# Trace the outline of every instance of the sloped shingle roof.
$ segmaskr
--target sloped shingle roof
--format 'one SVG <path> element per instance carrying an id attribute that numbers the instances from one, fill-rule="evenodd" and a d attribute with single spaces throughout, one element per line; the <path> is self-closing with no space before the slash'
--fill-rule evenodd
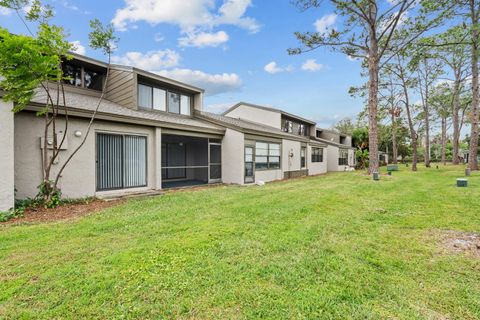
<path id="1" fill-rule="evenodd" d="M 177 125 L 182 128 L 187 127 L 210 130 L 217 131 L 224 131 L 224 127 L 205 121 L 189 117 L 171 114 L 163 112 L 158 112 L 142 110 L 133 110 L 108 100 L 103 99 L 98 112 L 99 115 L 107 115 L 118 116 L 129 119 L 136 120 L 143 120 L 151 122 L 158 122 L 159 125 L 168 124 L 174 127 Z M 80 110 L 90 112 L 94 112 L 97 106 L 99 99 L 98 97 L 86 95 L 78 93 L 70 92 L 66 90 L 66 104 L 69 109 Z M 45 104 L 47 97 L 45 90 L 39 90 L 32 100 L 32 103 Z M 50 94 L 54 97 L 56 97 L 57 92 L 54 88 Z"/>
<path id="2" fill-rule="evenodd" d="M 196 111 L 196 115 L 204 119 L 212 121 L 212 122 L 242 130 L 249 130 L 268 135 L 280 136 L 296 140 L 300 139 L 303 140 L 308 140 L 308 137 L 303 137 L 285 132 L 278 128 L 273 127 L 258 123 L 241 119 L 217 114 L 204 111 Z"/>

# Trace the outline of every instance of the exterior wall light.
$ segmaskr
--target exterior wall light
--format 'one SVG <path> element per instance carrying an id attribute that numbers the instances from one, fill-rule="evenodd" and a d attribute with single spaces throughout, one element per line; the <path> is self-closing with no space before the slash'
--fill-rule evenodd
<path id="1" fill-rule="evenodd" d="M 75 137 L 81 137 L 82 136 L 82 132 L 80 130 L 76 130 L 74 133 Z"/>

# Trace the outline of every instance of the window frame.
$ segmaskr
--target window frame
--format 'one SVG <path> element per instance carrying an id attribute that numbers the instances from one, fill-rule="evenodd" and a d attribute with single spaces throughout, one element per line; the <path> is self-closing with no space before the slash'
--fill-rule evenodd
<path id="1" fill-rule="evenodd" d="M 137 106 L 142 109 L 152 111 L 160 112 L 164 112 L 177 115 L 191 117 L 194 98 L 193 95 L 188 94 L 175 90 L 170 90 L 166 88 L 149 84 L 144 82 L 139 82 L 137 85 Z M 139 91 L 140 93 L 139 86 L 145 86 L 151 88 L 150 92 L 151 98 L 151 107 L 140 106 L 139 102 L 140 98 Z M 165 91 L 165 110 L 157 109 L 155 108 L 154 93 L 155 89 Z M 179 96 L 179 105 L 178 112 L 174 112 L 170 111 L 169 94 L 174 94 Z M 188 110 L 188 114 L 182 113 L 182 97 L 188 98 L 188 108 L 185 110 Z"/>
<path id="2" fill-rule="evenodd" d="M 263 141 L 255 141 L 254 152 L 254 167 L 255 171 L 277 170 L 281 170 L 281 143 Z M 262 143 L 267 145 L 267 149 L 263 148 L 257 148 L 257 144 Z M 257 157 L 266 158 L 266 162 L 262 161 L 263 162 L 257 162 Z M 263 150 L 267 150 L 266 154 L 258 154 L 258 149 Z M 266 164 L 266 167 L 258 167 L 257 164 L 259 163 Z M 270 149 L 272 144 L 278 146 L 278 149 Z M 278 150 L 278 155 L 272 154 L 270 152 Z M 277 159 L 278 157 L 278 161 L 272 161 L 272 159 Z"/>
<path id="3" fill-rule="evenodd" d="M 339 150 L 338 165 L 348 166 L 348 149 L 346 149 L 340 148 Z"/>
<path id="4" fill-rule="evenodd" d="M 311 156 L 311 162 L 314 163 L 323 163 L 323 153 L 324 148 L 318 147 L 312 147 Z"/>
<path id="5" fill-rule="evenodd" d="M 300 153 L 300 168 L 302 169 L 306 168 L 307 164 L 306 165 L 307 153 L 307 147 L 305 146 L 301 146 Z"/>
<path id="6" fill-rule="evenodd" d="M 71 63 L 67 61 L 62 61 L 61 66 L 62 72 L 62 76 L 64 77 L 66 76 L 65 72 L 65 68 L 68 66 L 80 69 L 80 85 L 72 84 L 67 82 L 68 80 L 63 79 L 63 84 L 74 88 L 79 88 L 88 90 L 92 90 L 96 92 L 102 92 L 105 84 L 106 73 L 103 71 L 95 70 L 95 68 L 88 67 L 81 64 Z M 91 72 L 95 72 L 102 75 L 101 87 L 98 89 L 86 87 L 85 74 L 86 76 L 86 70 L 90 71 Z M 75 80 L 75 78 L 72 79 Z"/>

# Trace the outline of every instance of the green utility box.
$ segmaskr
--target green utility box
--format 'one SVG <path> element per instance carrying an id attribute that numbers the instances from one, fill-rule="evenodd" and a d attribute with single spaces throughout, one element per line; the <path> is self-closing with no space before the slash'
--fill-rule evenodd
<path id="1" fill-rule="evenodd" d="M 392 164 L 391 165 L 387 165 L 387 171 L 399 171 L 399 169 L 398 165 Z"/>
<path id="2" fill-rule="evenodd" d="M 457 181 L 457 187 L 468 187 L 468 180 L 464 178 L 459 178 L 455 181 Z"/>

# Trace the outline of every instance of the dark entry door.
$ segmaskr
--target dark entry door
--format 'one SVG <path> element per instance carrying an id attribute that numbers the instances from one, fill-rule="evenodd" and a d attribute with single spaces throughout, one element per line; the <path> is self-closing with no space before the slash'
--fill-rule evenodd
<path id="1" fill-rule="evenodd" d="M 220 182 L 221 180 L 221 144 L 217 143 L 209 143 L 209 182 Z"/>
<path id="2" fill-rule="evenodd" d="M 245 149 L 245 183 L 250 183 L 254 182 L 255 178 L 254 177 L 254 148 L 250 146 L 246 146 Z"/>

